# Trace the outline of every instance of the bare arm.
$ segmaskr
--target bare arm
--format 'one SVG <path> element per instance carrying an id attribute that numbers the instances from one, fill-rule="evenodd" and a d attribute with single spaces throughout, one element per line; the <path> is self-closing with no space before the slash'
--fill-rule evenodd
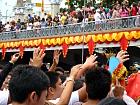
<path id="1" fill-rule="evenodd" d="M 55 50 L 53 56 L 53 63 L 50 68 L 49 71 L 54 71 L 59 62 L 59 58 L 61 54 L 62 53 L 58 50 Z"/>
<path id="2" fill-rule="evenodd" d="M 34 50 L 33 55 L 33 59 L 30 59 L 30 65 L 33 66 L 41 68 L 39 67 L 41 67 L 43 63 L 43 59 L 45 56 L 45 55 L 44 51 L 39 49 L 40 48 L 38 48 Z"/>
<path id="3" fill-rule="evenodd" d="M 90 68 L 94 67 L 97 63 L 96 59 L 97 57 L 95 53 L 93 56 L 92 54 L 89 58 L 88 57 L 86 61 L 82 66 L 80 70 L 77 75 L 77 78 L 80 78 L 85 72 L 86 71 Z"/>
<path id="4" fill-rule="evenodd" d="M 73 90 L 74 83 L 74 79 L 75 79 L 77 74 L 80 69 L 80 66 L 82 65 L 78 65 L 74 66 L 71 70 L 71 72 L 69 78 L 68 77 L 66 85 L 60 97 L 60 99 L 58 103 L 55 105 L 68 105 L 71 95 L 71 94 Z"/>

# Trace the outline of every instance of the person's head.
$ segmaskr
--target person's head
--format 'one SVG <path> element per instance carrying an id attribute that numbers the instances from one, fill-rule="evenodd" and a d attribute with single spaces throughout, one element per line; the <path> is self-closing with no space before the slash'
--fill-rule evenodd
<path id="1" fill-rule="evenodd" d="M 60 78 L 60 74 L 55 72 L 48 72 L 45 74 L 49 77 L 50 81 L 50 86 L 48 90 L 48 97 L 46 98 L 50 99 L 54 99 L 59 98 L 63 90 L 62 82 Z"/>
<path id="2" fill-rule="evenodd" d="M 95 100 L 101 100 L 107 96 L 109 91 L 110 91 L 112 78 L 111 79 L 111 74 L 106 69 L 102 68 L 92 68 L 86 73 L 85 80 L 86 86 L 86 90 L 88 95 L 88 99 Z"/>
<path id="3" fill-rule="evenodd" d="M 122 9 L 125 9 L 126 7 L 126 5 L 124 3 L 122 6 Z"/>
<path id="4" fill-rule="evenodd" d="M 120 99 L 113 97 L 109 97 L 104 99 L 100 102 L 99 103 L 98 105 L 128 105 L 121 99 Z"/>
<path id="5" fill-rule="evenodd" d="M 138 3 L 138 7 L 140 7 L 140 0 Z"/>
<path id="6" fill-rule="evenodd" d="M 5 80 L 2 85 L 1 90 L 6 89 L 10 88 L 9 87 L 9 82 L 12 76 L 13 72 L 10 72 L 5 79 Z"/>
<path id="7" fill-rule="evenodd" d="M 115 56 L 117 52 L 117 50 L 116 49 L 109 48 L 105 49 L 105 52 L 104 52 L 107 59 L 108 59 L 112 56 Z"/>
<path id="8" fill-rule="evenodd" d="M 137 7 L 137 5 L 134 1 L 132 5 L 133 7 Z"/>
<path id="9" fill-rule="evenodd" d="M 61 67 L 56 67 L 55 70 L 55 72 L 59 73 L 60 75 L 64 75 L 64 71 L 66 71 Z"/>
<path id="10" fill-rule="evenodd" d="M 43 19 L 40 21 L 45 22 L 45 18 L 41 18 Z"/>
<path id="11" fill-rule="evenodd" d="M 28 17 L 31 17 L 31 14 L 28 14 Z"/>
<path id="12" fill-rule="evenodd" d="M 96 13 L 100 13 L 100 9 L 98 9 L 97 8 Z"/>
<path id="13" fill-rule="evenodd" d="M 22 21 L 19 19 L 16 21 L 19 23 Z"/>
<path id="14" fill-rule="evenodd" d="M 114 6 L 115 11 L 116 10 L 119 10 L 120 9 L 119 6 L 115 5 L 117 6 Z"/>
<path id="15" fill-rule="evenodd" d="M 17 103 L 19 104 L 32 105 L 44 105 L 45 103 L 46 98 L 47 94 L 47 90 L 49 86 L 50 81 L 49 80 L 49 79 L 45 73 L 38 68 L 26 65 L 20 65 L 16 67 L 13 70 L 13 74 L 11 79 L 9 83 L 9 88 L 11 99 L 13 103 L 13 105 Z"/>
<path id="16" fill-rule="evenodd" d="M 84 81 L 80 79 L 78 80 L 76 80 L 74 84 L 73 91 L 76 91 L 84 86 Z"/>
<path id="17" fill-rule="evenodd" d="M 114 86 L 116 87 L 112 90 L 114 97 L 121 99 L 123 99 L 124 91 L 125 90 L 124 87 L 120 86 Z"/>

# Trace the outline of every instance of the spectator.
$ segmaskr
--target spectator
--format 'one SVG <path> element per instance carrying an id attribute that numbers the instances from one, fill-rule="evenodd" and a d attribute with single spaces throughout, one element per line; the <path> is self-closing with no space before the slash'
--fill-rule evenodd
<path id="1" fill-rule="evenodd" d="M 47 26 L 47 21 L 46 23 L 45 18 L 42 18 L 40 26 L 42 27 L 40 28 L 46 28 Z"/>
<path id="2" fill-rule="evenodd" d="M 114 9 L 112 16 L 112 18 L 120 18 L 119 7 L 117 6 L 115 6 Z"/>
<path id="3" fill-rule="evenodd" d="M 118 99 L 113 97 L 108 97 L 110 98 L 106 98 L 99 103 L 98 105 L 127 105 L 122 99 Z"/>
<path id="4" fill-rule="evenodd" d="M 129 16 L 129 12 L 124 4 L 123 5 L 119 12 L 120 13 L 120 17 L 128 17 Z"/>
<path id="5" fill-rule="evenodd" d="M 52 17 L 50 16 L 48 16 L 47 21 L 48 26 L 51 27 L 53 23 L 52 22 Z"/>
<path id="6" fill-rule="evenodd" d="M 35 67 L 28 66 L 24 66 L 20 65 L 21 66 L 17 66 L 14 70 L 13 75 L 9 83 L 10 96 L 11 96 L 12 101 L 12 105 L 18 105 L 16 104 L 21 105 L 23 104 L 28 105 L 44 105 L 45 103 L 46 98 L 47 94 L 47 90 L 49 86 L 49 80 L 47 76 L 39 69 Z"/>
<path id="7" fill-rule="evenodd" d="M 60 25 L 59 18 L 58 16 L 55 16 L 53 20 L 53 26 L 59 26 Z"/>
<path id="8" fill-rule="evenodd" d="M 4 29 L 3 30 L 4 27 L 2 23 L 2 21 L 0 21 L 0 34 Z"/>
<path id="9" fill-rule="evenodd" d="M 60 75 L 58 73 L 54 72 L 48 72 L 46 73 L 50 80 L 50 86 L 48 90 L 48 94 L 47 99 L 54 99 L 59 98 L 62 92 L 64 87 L 62 86 L 62 82 L 60 78 Z"/>
<path id="10" fill-rule="evenodd" d="M 64 25 L 66 23 L 67 19 L 66 13 L 64 12 L 61 18 L 61 24 Z"/>
<path id="11" fill-rule="evenodd" d="M 10 26 L 9 22 L 7 22 L 4 28 L 6 32 L 7 30 L 7 32 L 10 31 L 11 31 L 11 24 Z"/>
<path id="12" fill-rule="evenodd" d="M 136 16 L 138 11 L 138 10 L 137 6 L 135 2 L 133 2 L 131 10 L 131 14 L 132 16 Z"/>
<path id="13" fill-rule="evenodd" d="M 86 102 L 82 105 L 92 105 L 96 104 L 95 105 L 99 103 L 99 101 L 100 101 L 105 98 L 108 94 L 110 90 L 111 84 L 111 74 L 106 69 L 100 68 L 91 68 L 86 74 L 85 78 L 86 88 L 86 89 L 88 96 L 87 102 Z"/>
<path id="14" fill-rule="evenodd" d="M 100 12 L 99 8 L 98 10 L 97 8 L 95 15 L 94 14 L 95 23 L 97 24 L 101 23 L 102 18 Z"/>
<path id="15" fill-rule="evenodd" d="M 21 22 L 19 18 L 16 24 L 16 31 L 20 31 L 21 27 Z"/>
<path id="16" fill-rule="evenodd" d="M 33 28 L 32 20 L 31 22 L 30 19 L 28 23 L 27 21 L 27 30 L 32 30 Z"/>
<path id="17" fill-rule="evenodd" d="M 37 29 L 40 28 L 40 23 L 38 19 L 36 18 L 33 25 L 33 29 Z"/>
<path id="18" fill-rule="evenodd" d="M 140 2 L 139 0 L 138 7 L 138 15 L 140 15 Z"/>
<path id="19" fill-rule="evenodd" d="M 60 74 L 60 75 L 64 75 L 65 70 L 61 67 L 56 67 L 54 71 Z"/>

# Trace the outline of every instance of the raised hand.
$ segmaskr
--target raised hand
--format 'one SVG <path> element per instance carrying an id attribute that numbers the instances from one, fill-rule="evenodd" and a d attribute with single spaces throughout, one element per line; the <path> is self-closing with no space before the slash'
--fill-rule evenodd
<path id="1" fill-rule="evenodd" d="M 88 58 L 87 58 L 85 63 L 80 67 L 80 71 L 78 73 L 76 78 L 78 79 L 89 69 L 95 66 L 98 62 L 96 60 L 97 57 L 95 53 L 94 55 L 92 55 Z"/>
<path id="2" fill-rule="evenodd" d="M 79 71 L 82 66 L 82 64 L 78 64 L 78 65 L 72 67 L 70 74 L 69 78 L 70 77 L 74 79 L 76 79 L 77 75 Z"/>
<path id="3" fill-rule="evenodd" d="M 11 58 L 10 62 L 13 63 L 14 63 L 19 59 L 20 55 L 19 53 L 15 53 Z"/>
<path id="4" fill-rule="evenodd" d="M 95 53 L 94 55 L 92 55 L 86 59 L 86 60 L 82 67 L 89 69 L 90 68 L 94 67 L 98 62 L 96 60 L 97 57 Z"/>
<path id="5" fill-rule="evenodd" d="M 129 60 L 129 56 L 126 51 L 122 51 L 118 52 L 117 56 L 115 57 L 119 59 L 120 63 L 124 63 L 125 61 Z"/>
<path id="6" fill-rule="evenodd" d="M 59 56 L 60 58 L 61 52 L 59 50 L 55 50 L 53 56 L 53 63 L 56 65 L 58 65 L 59 61 Z"/>
<path id="7" fill-rule="evenodd" d="M 37 49 L 35 49 L 33 53 L 32 66 L 39 67 L 41 67 L 43 62 L 43 59 L 45 55 L 44 51 L 41 49 L 41 51 L 38 47 Z"/>
<path id="8" fill-rule="evenodd" d="M 59 58 L 61 54 L 62 53 L 58 50 L 55 50 L 53 56 L 53 63 L 49 69 L 49 71 L 54 71 L 59 62 Z"/>

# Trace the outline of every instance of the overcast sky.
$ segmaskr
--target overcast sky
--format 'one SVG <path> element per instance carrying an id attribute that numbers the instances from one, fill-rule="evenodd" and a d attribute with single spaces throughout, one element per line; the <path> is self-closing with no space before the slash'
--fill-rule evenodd
<path id="1" fill-rule="evenodd" d="M 10 16 L 14 15 L 13 7 L 16 5 L 16 0 L 0 0 L 0 11 L 2 12 L 2 16 L 7 16 L 5 15 Z M 63 5 L 62 3 L 61 7 L 65 7 L 63 6 L 65 1 L 66 0 L 44 0 L 44 4 L 49 4 L 51 2 L 56 2 L 54 1 L 60 2 L 58 1 L 63 1 Z M 32 3 L 41 3 L 42 0 L 32 0 Z M 33 10 L 38 11 L 36 10 L 40 11 L 41 9 L 42 8 L 38 8 Z M 47 5 L 43 6 L 47 8 Z M 7 4 L 7 5 L 6 6 L 6 4 Z"/>

